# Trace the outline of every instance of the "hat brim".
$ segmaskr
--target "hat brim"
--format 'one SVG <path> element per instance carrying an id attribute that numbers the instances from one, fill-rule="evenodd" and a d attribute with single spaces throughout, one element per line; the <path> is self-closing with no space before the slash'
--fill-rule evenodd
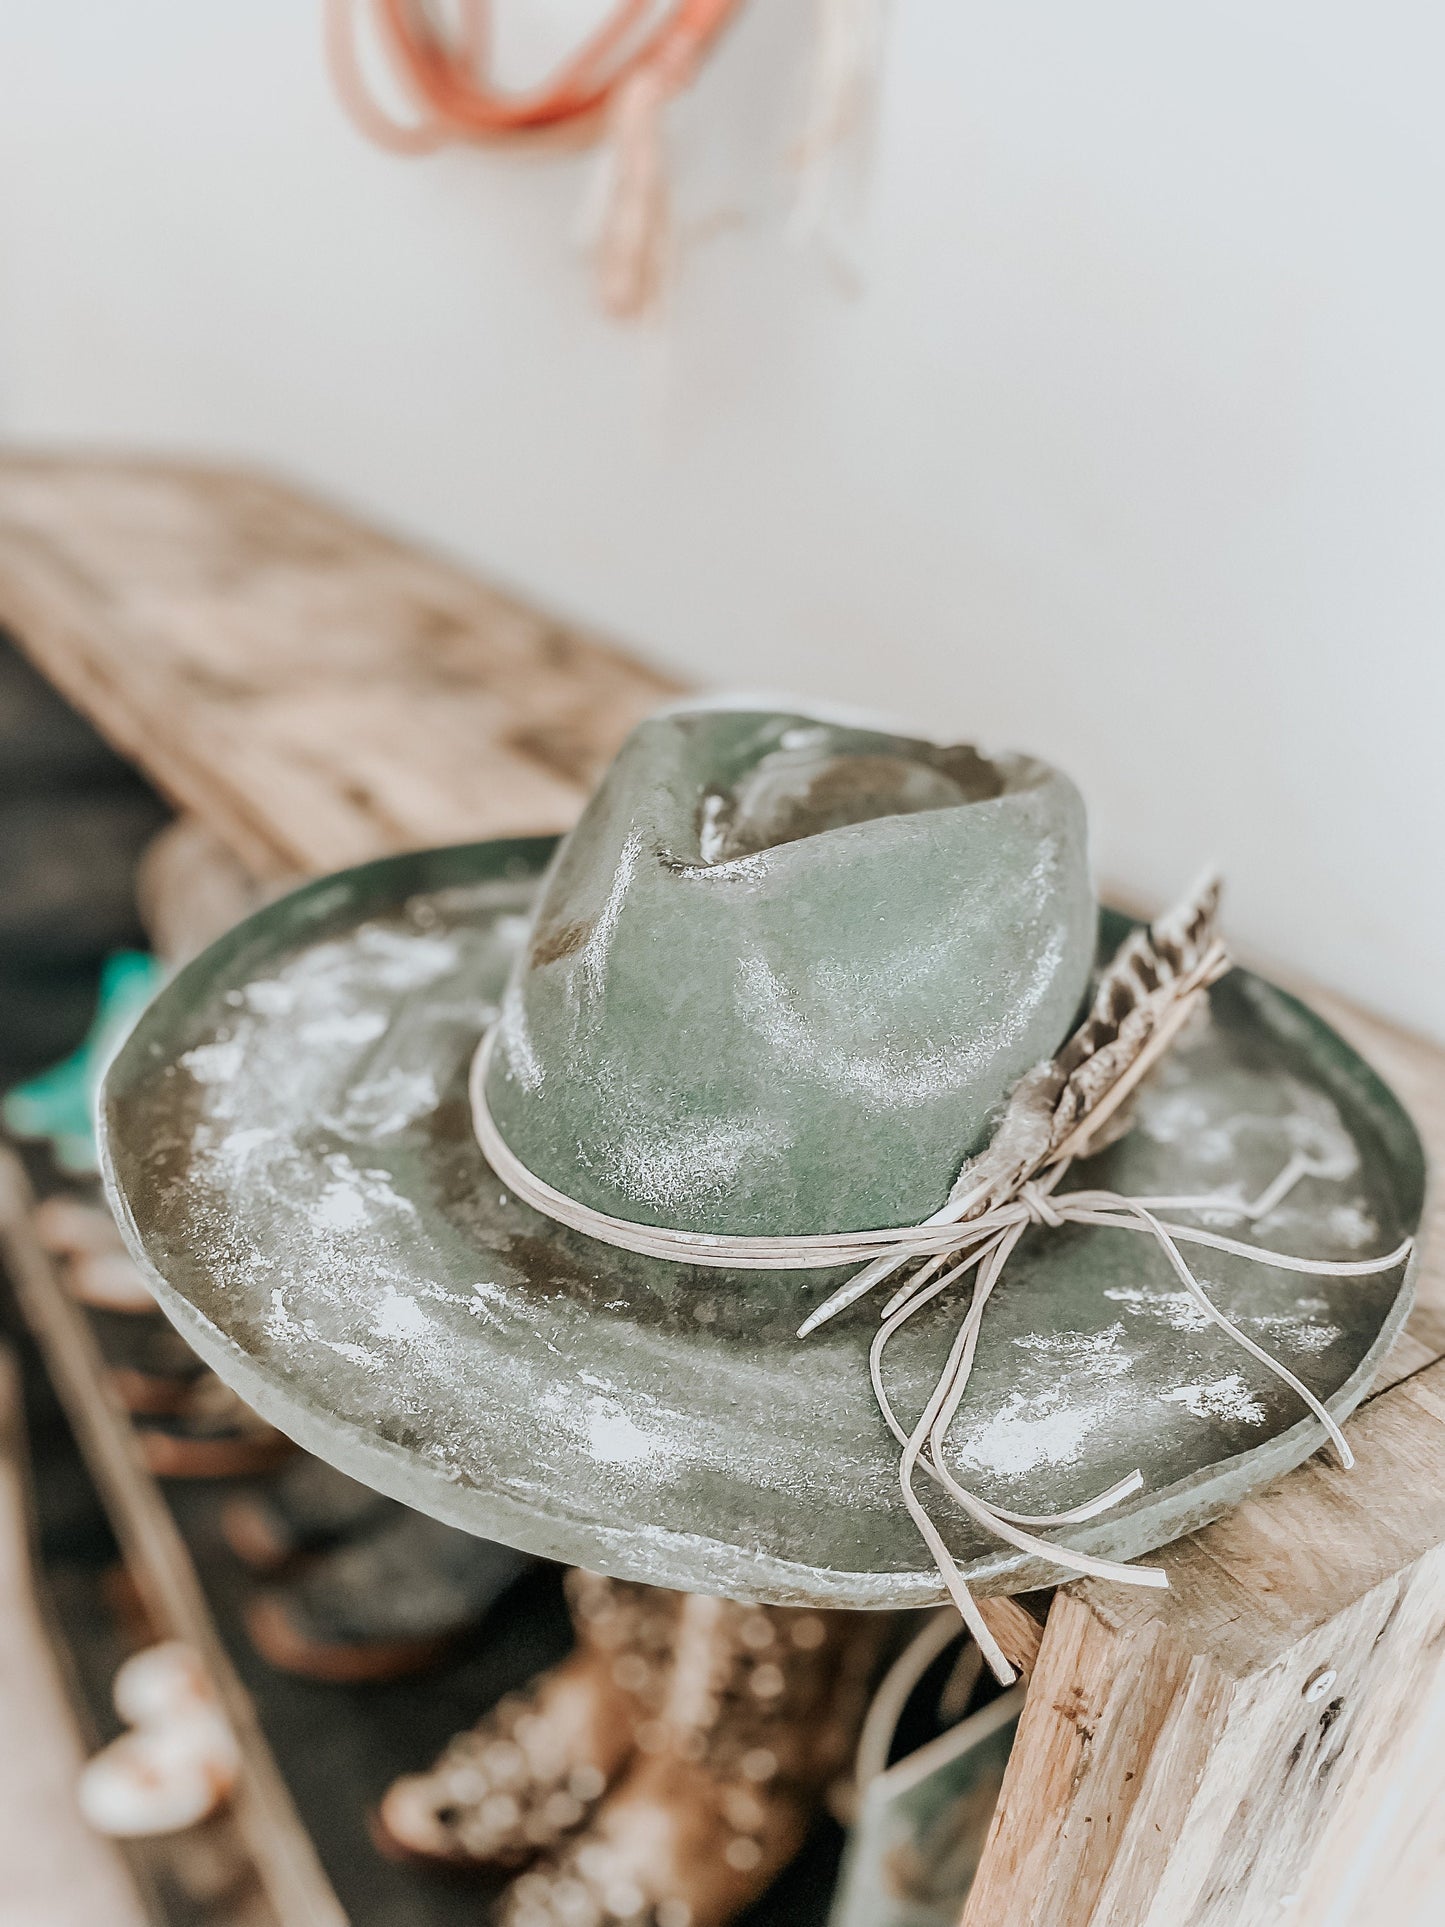
<path id="1" fill-rule="evenodd" d="M 866 1356 L 878 1309 L 865 1303 L 803 1342 L 795 1327 L 840 1276 L 711 1272 L 634 1257 L 568 1232 L 507 1197 L 475 1146 L 466 1099 L 467 1066 L 503 983 L 554 838 L 482 843 L 392 857 L 316 881 L 254 914 L 179 973 L 144 1014 L 108 1072 L 99 1115 L 105 1184 L 128 1243 L 169 1317 L 226 1382 L 298 1443 L 368 1484 L 454 1525 L 540 1554 L 653 1584 L 777 1603 L 866 1608 L 928 1605 L 944 1592 L 897 1494 L 897 1451 L 870 1394 Z M 1111 1558 L 1134 1558 L 1202 1523 L 1316 1449 L 1321 1435 L 1289 1391 L 1198 1315 L 1148 1238 L 1073 1227 L 1029 1232 L 994 1295 L 951 1447 L 961 1481 L 997 1504 L 1036 1514 L 1074 1507 L 1139 1468 L 1145 1488 L 1116 1511 L 1060 1536 Z M 1134 1194 L 1261 1193 L 1296 1149 L 1311 1150 L 1322 1168 L 1250 1234 L 1284 1253 L 1346 1261 L 1393 1248 L 1418 1226 L 1425 1194 L 1424 1152 L 1400 1104 L 1355 1052 L 1294 998 L 1239 970 L 1212 991 L 1210 1021 L 1185 1039 L 1142 1095 L 1134 1130 L 1084 1169 L 1087 1182 Z M 1318 1279 L 1206 1251 L 1199 1269 L 1219 1305 L 1343 1417 L 1364 1394 L 1408 1307 L 1408 1266 L 1374 1277 Z M 901 1415 L 920 1411 L 961 1312 L 945 1298 L 900 1333 L 889 1356 L 890 1390 Z M 946 1529 L 967 1577 L 983 1591 L 1023 1591 L 1058 1573 L 987 1538 L 960 1514 Z M 1104 941 L 1111 949 L 1128 925 L 1106 912 Z"/>

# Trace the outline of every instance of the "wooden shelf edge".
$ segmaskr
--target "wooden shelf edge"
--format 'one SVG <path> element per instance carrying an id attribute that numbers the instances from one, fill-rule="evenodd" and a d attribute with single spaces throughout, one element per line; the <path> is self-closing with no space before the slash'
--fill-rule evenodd
<path id="1" fill-rule="evenodd" d="M 63 1290 L 29 1223 L 33 1196 L 23 1168 L 13 1153 L 0 1147 L 0 1256 L 12 1281 L 21 1313 L 36 1341 L 146 1609 L 161 1635 L 185 1641 L 200 1654 L 238 1741 L 244 1764 L 231 1808 L 264 1891 L 284 1927 L 348 1927 L 347 1919 L 301 1820 L 260 1725 L 254 1703 L 238 1677 L 213 1622 L 190 1556 L 158 1487 L 141 1458 L 128 1417 L 106 1381 L 102 1357 L 81 1309 Z"/>

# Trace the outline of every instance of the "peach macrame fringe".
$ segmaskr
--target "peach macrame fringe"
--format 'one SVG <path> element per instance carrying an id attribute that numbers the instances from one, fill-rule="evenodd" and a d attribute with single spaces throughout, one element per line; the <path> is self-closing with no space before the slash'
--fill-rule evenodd
<path id="1" fill-rule="evenodd" d="M 526 92 L 501 89 L 490 79 L 490 0 L 458 0 L 456 31 L 449 37 L 422 0 L 326 0 L 325 47 L 337 95 L 360 132 L 389 151 L 416 156 L 455 141 L 489 142 L 530 139 L 570 130 L 592 137 L 600 125 L 608 148 L 594 236 L 599 295 L 604 308 L 621 317 L 647 309 L 659 292 L 668 244 L 669 206 L 662 125 L 667 103 L 691 82 L 705 52 L 741 5 L 741 0 L 677 0 L 660 14 L 653 0 L 619 0 L 600 27 L 539 87 Z M 398 120 L 377 102 L 364 75 L 358 44 L 360 21 L 368 13 L 388 69 L 400 82 L 415 112 L 412 120 Z"/>
<path id="2" fill-rule="evenodd" d="M 815 0 L 814 56 L 808 99 L 795 157 L 799 185 L 790 230 L 798 239 L 818 232 L 826 218 L 835 164 L 845 149 L 867 133 L 873 120 L 882 62 L 885 0 Z"/>
<path id="3" fill-rule="evenodd" d="M 617 92 L 612 108 L 594 244 L 598 295 L 604 310 L 620 318 L 635 316 L 653 307 L 661 291 L 670 236 L 670 195 L 665 152 L 664 110 L 671 93 L 662 76 L 650 67 L 630 76 Z"/>

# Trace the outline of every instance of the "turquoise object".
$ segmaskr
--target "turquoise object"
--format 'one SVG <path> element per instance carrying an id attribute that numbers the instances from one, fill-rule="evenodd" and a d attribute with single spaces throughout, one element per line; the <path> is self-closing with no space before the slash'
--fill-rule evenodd
<path id="1" fill-rule="evenodd" d="M 796 1325 L 840 1280 L 834 1275 L 706 1272 L 629 1255 L 562 1229 L 511 1198 L 487 1168 L 471 1131 L 466 1070 L 512 974 L 554 842 L 544 839 L 408 853 L 316 881 L 250 916 L 166 985 L 111 1064 L 101 1101 L 106 1188 L 132 1252 L 185 1337 L 243 1397 L 308 1448 L 373 1487 L 459 1526 L 547 1556 L 662 1585 L 786 1603 L 865 1607 L 929 1605 L 943 1597 L 938 1574 L 898 1499 L 897 1449 L 874 1405 L 866 1364 L 877 1308 L 863 1303 L 803 1342 Z M 1071 1227 L 1028 1233 L 994 1294 L 949 1454 L 965 1484 L 1015 1511 L 1052 1512 L 1080 1504 L 1141 1466 L 1147 1487 L 1111 1513 L 1059 1536 L 1112 1558 L 1136 1557 L 1204 1522 L 1318 1448 L 1320 1430 L 1278 1382 L 1190 1310 L 1151 1240 Z M 1266 1248 L 1340 1260 L 1388 1250 L 1419 1225 L 1425 1186 L 1420 1141 L 1393 1095 L 1342 1040 L 1294 998 L 1240 969 L 1212 988 L 1208 1013 L 1141 1092 L 1133 1131 L 1069 1178 L 1140 1194 L 1195 1195 L 1229 1185 L 1258 1196 L 1297 1149 L 1318 1168 L 1255 1234 Z M 1343 1417 L 1365 1393 L 1409 1306 L 1409 1273 L 1308 1279 L 1204 1251 L 1198 1269 L 1217 1302 Z M 900 1333 L 889 1353 L 889 1387 L 901 1413 L 921 1410 L 962 1307 L 944 1298 Z M 983 1591 L 1021 1591 L 1058 1577 L 1048 1561 L 1016 1553 L 939 1506 L 939 1517 L 969 1581 Z M 1130 925 L 1106 913 L 1101 947 L 1112 952 Z"/>
<path id="2" fill-rule="evenodd" d="M 1084 808 L 1072 783 L 1044 764 L 771 713 L 702 709 L 645 721 L 626 742 L 544 881 L 533 932 L 509 983 L 486 1088 L 490 1109 L 510 1149 L 537 1175 L 583 1204 L 624 1219 L 697 1231 L 784 1235 L 914 1224 L 942 1205 L 964 1159 L 987 1139 L 994 1114 L 1021 1075 L 1056 1049 L 1078 1010 L 1092 963 L 1096 913 L 1087 871 Z"/>
<path id="3" fill-rule="evenodd" d="M 77 1174 L 95 1172 L 97 1163 L 93 1126 L 96 1097 L 105 1069 L 131 1026 L 164 980 L 164 969 L 156 959 L 138 951 L 113 953 L 103 964 L 98 992 L 96 1014 L 84 1041 L 69 1057 L 10 1090 L 3 1099 L 3 1124 L 16 1138 L 49 1140 L 55 1160 L 60 1169 Z"/>

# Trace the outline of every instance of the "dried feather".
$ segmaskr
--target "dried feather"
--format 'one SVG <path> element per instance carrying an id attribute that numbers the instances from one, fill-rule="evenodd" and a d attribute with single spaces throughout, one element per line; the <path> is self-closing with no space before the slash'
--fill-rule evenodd
<path id="1" fill-rule="evenodd" d="M 1015 1086 L 988 1147 L 961 1169 L 952 1200 L 968 1199 L 965 1221 L 994 1208 L 1069 1147 L 1075 1156 L 1121 1137 L 1128 1124 L 1126 1102 L 1163 1044 L 1173 1039 L 1207 987 L 1228 969 L 1228 957 L 1214 930 L 1220 894 L 1219 879 L 1211 874 L 1181 903 L 1148 927 L 1132 933 L 1101 972 L 1087 1017 L 1050 1061 L 1039 1064 Z"/>
<path id="2" fill-rule="evenodd" d="M 1048 1151 L 1064 1077 L 1057 1060 L 1045 1060 L 1028 1073 L 1015 1085 L 992 1137 L 983 1151 L 963 1166 L 949 1198 L 952 1203 L 966 1196 L 970 1202 L 964 1217 L 973 1217 L 1013 1195 L 1024 1180 L 1039 1168 Z"/>
<path id="3" fill-rule="evenodd" d="M 1089 1017 L 1066 1043 L 1055 1060 L 1066 1073 L 1048 1149 L 1050 1163 L 1064 1154 L 1078 1155 L 1102 1143 L 1102 1127 L 1111 1121 L 1146 1072 L 1180 1032 L 1208 988 L 1231 967 L 1228 954 L 1216 931 L 1221 881 L 1211 873 L 1184 900 L 1145 931 L 1135 931 L 1102 972 Z"/>

